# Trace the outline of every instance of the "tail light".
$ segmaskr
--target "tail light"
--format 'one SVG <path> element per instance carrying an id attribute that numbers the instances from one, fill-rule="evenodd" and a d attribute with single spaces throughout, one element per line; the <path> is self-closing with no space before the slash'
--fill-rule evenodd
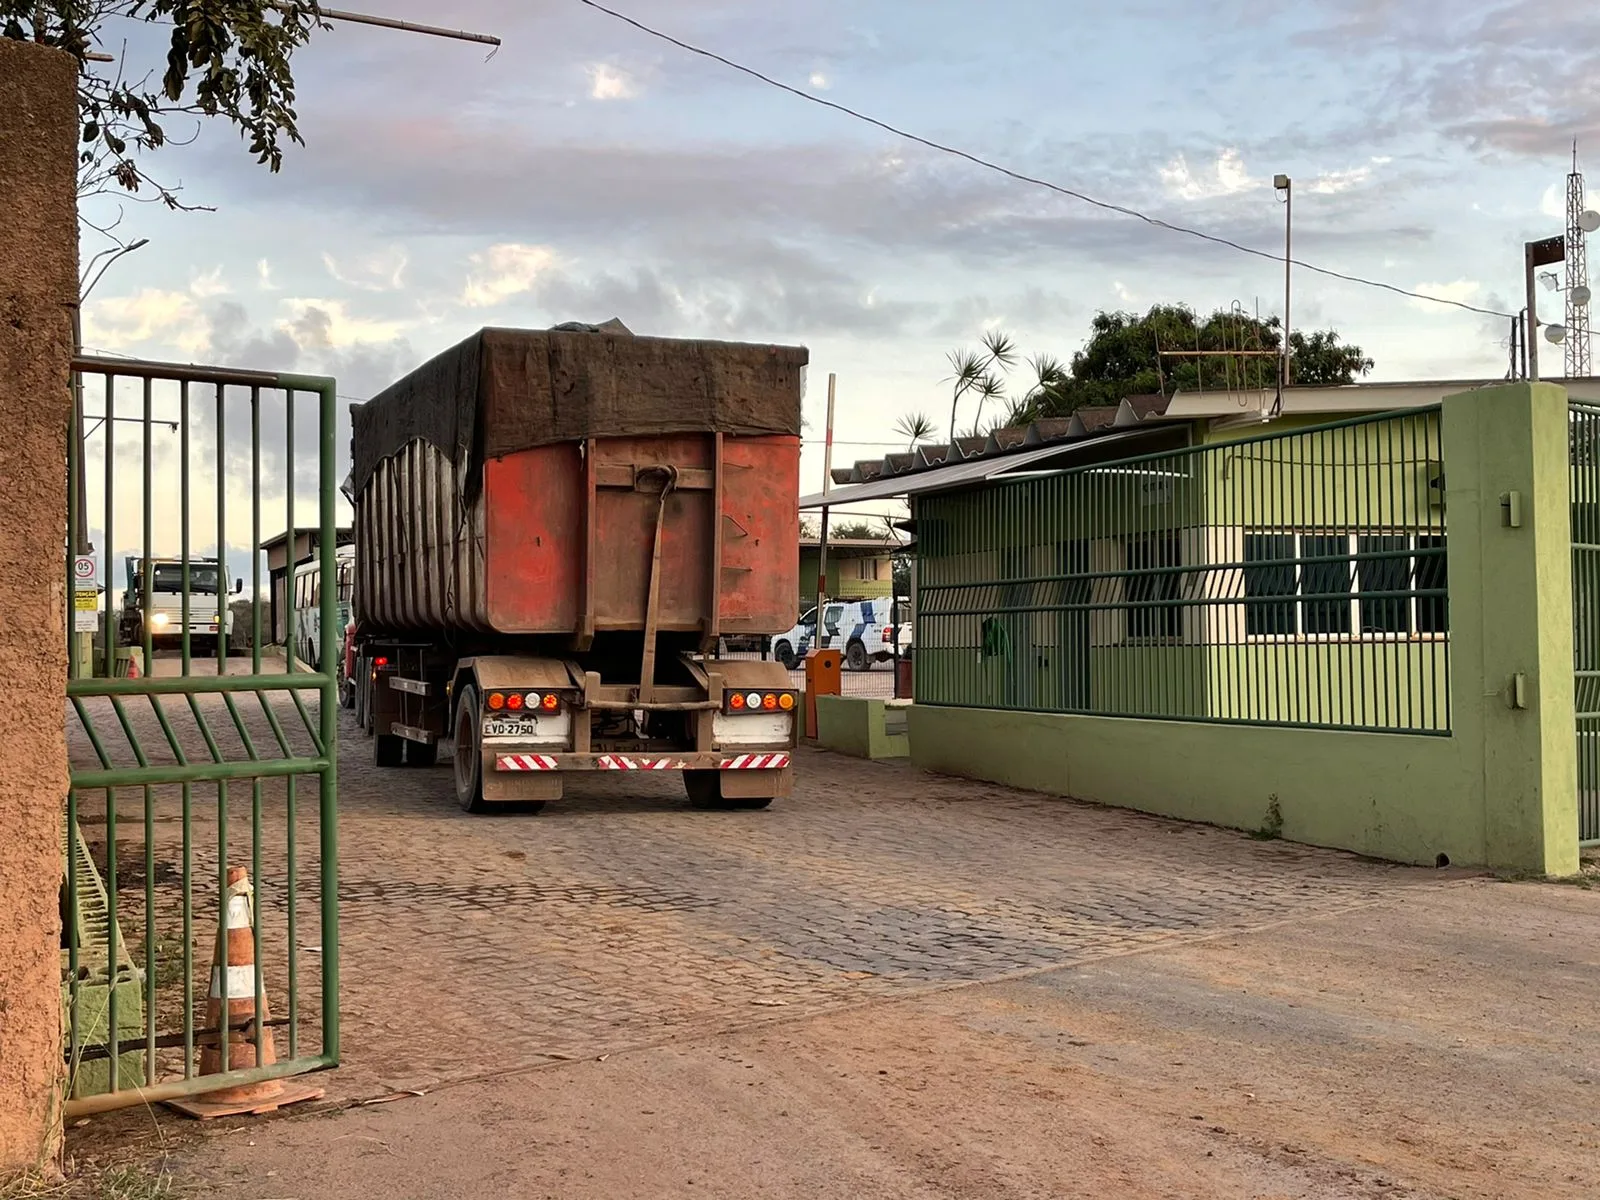
<path id="1" fill-rule="evenodd" d="M 547 712 L 556 712 L 560 706 L 560 697 L 555 693 L 547 693 L 542 698 L 540 707 Z M 533 696 L 530 693 L 530 701 Z"/>
<path id="2" fill-rule="evenodd" d="M 389 665 L 389 659 L 385 656 L 378 656 L 373 659 L 373 663 L 375 667 L 385 667 Z"/>
<path id="3" fill-rule="evenodd" d="M 486 701 L 488 708 L 494 711 L 500 711 L 506 707 L 506 697 L 504 693 L 500 692 L 490 692 L 487 697 Z"/>
<path id="4" fill-rule="evenodd" d="M 507 695 L 505 699 L 505 703 L 508 710 L 513 711 L 520 711 L 523 707 L 524 701 L 523 694 L 514 692 Z"/>
<path id="5" fill-rule="evenodd" d="M 780 711 L 787 712 L 795 708 L 797 701 L 795 693 L 786 691 L 760 692 L 735 692 L 727 692 L 724 697 L 724 711 L 731 713 L 755 713 Z"/>

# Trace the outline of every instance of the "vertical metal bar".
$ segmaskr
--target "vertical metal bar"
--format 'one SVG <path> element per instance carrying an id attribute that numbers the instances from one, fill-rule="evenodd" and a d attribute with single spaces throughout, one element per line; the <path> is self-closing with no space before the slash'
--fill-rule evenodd
<path id="1" fill-rule="evenodd" d="M 121 1031 L 118 1005 L 120 932 L 118 908 L 118 879 L 116 788 L 107 787 L 105 791 L 106 815 L 106 849 L 107 935 L 106 968 L 108 995 L 106 1046 L 110 1049 L 108 1091 L 119 1091 L 119 1072 Z"/>
<path id="2" fill-rule="evenodd" d="M 104 495 L 105 526 L 103 531 L 106 593 L 104 645 L 105 649 L 104 668 L 106 678 L 115 677 L 116 643 L 116 626 L 112 609 L 111 592 L 114 544 L 115 385 L 114 377 L 109 371 L 106 375 L 104 426 L 105 430 Z"/>
<path id="3" fill-rule="evenodd" d="M 228 914 L 229 902 L 227 877 L 228 869 L 228 780 L 217 780 L 218 903 L 217 974 L 211 985 L 219 990 L 219 1009 L 221 1016 L 216 1034 L 219 1048 L 220 1071 L 229 1071 L 230 1013 Z"/>
<path id="4" fill-rule="evenodd" d="M 288 958 L 288 1031 L 289 1053 L 291 1059 L 298 1057 L 299 1010 L 298 1001 L 298 926 L 297 787 L 297 776 L 292 774 L 285 777 L 286 795 L 286 887 Z M 269 703 L 263 696 L 263 704 Z"/>
<path id="5" fill-rule="evenodd" d="M 79 473 L 83 453 L 82 430 L 81 376 L 74 375 L 74 402 L 68 425 L 67 450 L 68 484 L 68 528 L 72 537 L 71 550 L 67 557 L 66 570 L 68 680 L 77 679 L 80 674 L 80 645 L 76 622 L 76 557 L 84 552 L 84 544 L 81 538 L 83 505 L 84 500 L 80 486 Z M 111 581 L 108 577 L 105 581 L 105 607 L 111 609 Z M 75 992 L 76 980 L 71 985 Z"/>
<path id="6" fill-rule="evenodd" d="M 191 428 L 188 380 L 180 382 L 180 452 L 182 460 L 180 480 L 181 572 L 181 671 L 184 676 L 191 674 L 190 599 L 190 475 L 191 464 L 190 441 Z"/>
<path id="7" fill-rule="evenodd" d="M 216 673 L 220 676 L 226 674 L 227 646 L 227 604 L 231 574 L 228 567 L 226 512 L 226 478 L 225 387 L 219 382 L 216 386 L 216 512 L 217 520 L 215 612 L 216 618 L 215 653 L 217 661 Z"/>
<path id="8" fill-rule="evenodd" d="M 266 1016 L 262 935 L 262 906 L 258 903 L 252 903 L 251 926 L 253 946 L 253 989 L 255 1058 L 254 1066 L 265 1063 L 264 1050 L 265 1024 Z M 251 880 L 259 898 L 262 876 L 261 839 L 262 809 L 262 781 L 259 776 L 252 779 L 251 832 Z"/>
<path id="9" fill-rule="evenodd" d="M 251 630 L 252 672 L 258 675 L 262 672 L 261 587 L 260 569 L 261 547 L 261 499 L 260 386 L 252 386 L 250 391 L 251 421 L 252 540 L 251 558 L 252 578 L 252 626 Z"/>
<path id="10" fill-rule="evenodd" d="M 66 806 L 68 909 L 66 921 L 69 979 L 69 1069 L 75 1075 L 79 1065 L 81 1049 L 81 1032 L 82 976 L 80 965 L 79 917 L 81 913 L 80 900 L 79 856 L 78 790 L 69 787 Z M 74 1091 L 75 1079 L 70 1076 L 67 1082 L 69 1096 Z"/>
<path id="11" fill-rule="evenodd" d="M 286 478 L 286 532 L 284 590 L 285 639 L 284 643 L 285 673 L 292 673 L 296 670 L 295 613 L 295 578 L 298 550 L 296 521 L 295 418 L 296 391 L 291 387 L 285 387 Z"/>
<path id="12" fill-rule="evenodd" d="M 320 646 L 321 670 L 325 681 L 321 684 L 320 715 L 325 766 L 321 769 L 319 815 L 321 842 L 321 884 L 323 963 L 322 995 L 323 1009 L 323 1056 L 335 1062 L 340 1058 L 337 800 L 336 769 L 337 703 L 332 671 L 332 639 L 323 637 Z M 336 537 L 335 479 L 337 450 L 335 437 L 336 415 L 334 384 L 329 380 L 321 385 L 319 445 L 320 548 L 323 579 L 336 580 Z M 323 630 L 333 627 L 337 586 L 323 589 L 321 618 Z"/>
<path id="13" fill-rule="evenodd" d="M 192 878 L 192 784 L 185 782 L 182 786 L 181 817 L 182 833 L 182 913 L 184 970 L 183 975 L 184 1004 L 183 1008 L 184 1078 L 193 1078 L 195 1071 L 194 1020 L 193 903 Z"/>
<path id="14" fill-rule="evenodd" d="M 143 654 L 142 670 L 147 674 L 153 672 L 153 571 L 152 567 L 153 541 L 152 379 L 146 377 L 143 382 L 143 532 L 140 576 L 141 584 L 141 638 Z"/>

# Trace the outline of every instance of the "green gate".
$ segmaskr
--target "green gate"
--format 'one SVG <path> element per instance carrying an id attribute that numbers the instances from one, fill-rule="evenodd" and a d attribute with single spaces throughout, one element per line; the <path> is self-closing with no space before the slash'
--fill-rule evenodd
<path id="1" fill-rule="evenodd" d="M 1574 611 L 1575 693 L 1579 827 L 1579 845 L 1600 845 L 1600 406 L 1573 400 L 1570 404 L 1569 441 L 1572 562 L 1572 588 Z"/>
<path id="2" fill-rule="evenodd" d="M 334 380 L 85 356 L 74 362 L 74 418 L 68 441 L 69 532 L 68 579 L 70 788 L 64 827 L 63 990 L 69 1094 L 66 1116 L 185 1096 L 332 1067 L 339 1059 L 336 780 L 337 699 L 330 638 L 313 670 L 263 647 L 270 590 L 262 566 L 262 522 L 286 526 L 287 571 L 308 528 L 296 520 L 297 494 L 315 494 L 317 548 L 326 578 L 334 577 L 336 480 Z M 248 896 L 254 966 L 227 962 L 229 894 Z M 215 1022 L 210 1014 L 254 994 L 258 1019 Z M 322 592 L 321 625 L 333 627 L 336 588 Z M 252 890 L 227 882 L 230 867 L 247 869 Z M 234 578 L 227 547 L 239 560 L 248 541 L 249 565 Z M 246 1047 L 257 1066 L 230 1065 L 230 1041 L 236 1057 Z"/>

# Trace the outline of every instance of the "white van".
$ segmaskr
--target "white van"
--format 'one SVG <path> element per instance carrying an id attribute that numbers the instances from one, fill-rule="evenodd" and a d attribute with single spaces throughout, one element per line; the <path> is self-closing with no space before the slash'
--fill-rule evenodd
<path id="1" fill-rule="evenodd" d="M 827 602 L 823 608 L 823 628 L 821 638 L 816 637 L 816 608 L 809 609 L 791 629 L 774 637 L 772 645 L 773 657 L 791 669 L 796 668 L 811 648 L 839 648 L 843 653 L 845 665 L 854 670 L 868 670 L 874 662 L 885 662 L 895 656 L 896 641 L 902 654 L 912 645 L 913 631 L 910 620 L 902 621 L 897 628 L 892 617 L 895 606 L 888 597 L 869 600 Z M 902 612 L 908 607 L 907 601 L 898 602 Z"/>

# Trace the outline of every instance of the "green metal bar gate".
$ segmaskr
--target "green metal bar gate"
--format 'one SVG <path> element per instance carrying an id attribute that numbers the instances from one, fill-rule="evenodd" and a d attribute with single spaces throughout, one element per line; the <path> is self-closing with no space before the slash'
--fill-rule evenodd
<path id="1" fill-rule="evenodd" d="M 63 928 L 63 987 L 70 1091 L 65 1116 L 189 1095 L 335 1066 L 339 1060 L 336 638 L 324 637 L 314 671 L 264 658 L 262 613 L 269 600 L 262 569 L 263 490 L 281 488 L 285 530 L 284 644 L 294 646 L 293 571 L 298 554 L 296 410 L 316 407 L 300 433 L 315 433 L 318 554 L 324 579 L 335 578 L 335 385 L 333 379 L 82 356 L 74 362 L 74 415 L 69 437 L 69 730 L 72 760 L 64 833 L 67 873 Z M 258 1066 L 229 1067 L 230 1034 L 206 1018 L 213 999 L 222 1014 L 251 984 L 227 963 L 227 920 L 229 867 L 247 866 L 253 886 L 253 985 L 258 1017 L 244 1027 Z M 230 584 L 230 535 L 229 499 L 248 497 L 251 591 Z M 248 606 L 249 652 L 231 653 L 236 592 Z M 334 628 L 337 588 L 322 589 L 321 627 Z M 298 785 L 312 777 L 316 804 L 305 805 Z M 207 1049 L 219 1058 L 219 1070 L 200 1069 Z M 102 573 L 103 601 L 88 594 Z M 288 1053 L 274 1062 L 280 1032 Z M 321 1010 L 301 1001 L 315 990 Z"/>
<path id="2" fill-rule="evenodd" d="M 1579 828 L 1579 845 L 1600 845 L 1600 406 L 1571 400 L 1569 412 L 1569 445 L 1572 564 L 1572 588 L 1574 611 L 1574 662 Z"/>

